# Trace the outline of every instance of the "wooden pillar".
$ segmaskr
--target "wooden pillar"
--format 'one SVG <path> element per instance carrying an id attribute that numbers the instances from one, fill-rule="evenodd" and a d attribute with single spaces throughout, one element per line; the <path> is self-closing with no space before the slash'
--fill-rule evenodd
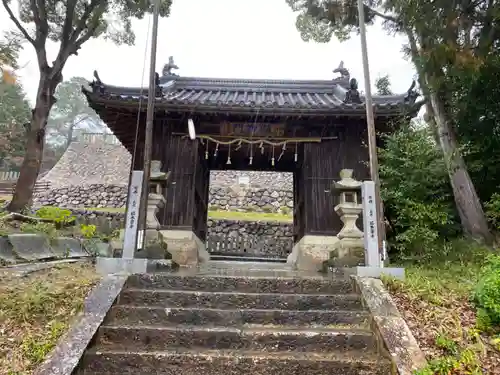
<path id="1" fill-rule="evenodd" d="M 293 213 L 294 235 L 294 243 L 298 243 L 305 233 L 305 229 L 304 192 L 305 192 L 304 185 L 304 175 L 302 166 L 303 162 L 303 158 L 299 158 L 297 162 L 295 170 L 293 174 L 293 179 L 294 209 Z M 300 147 L 300 154 L 303 155 L 303 147 Z"/>
<path id="2" fill-rule="evenodd" d="M 193 231 L 200 240 L 205 241 L 207 234 L 207 219 L 209 199 L 209 193 L 210 171 L 208 164 L 208 160 L 205 159 L 205 152 L 203 147 L 198 140 L 193 142 L 193 147 L 196 147 L 197 152 L 195 158 L 196 163 L 194 181 L 194 204 L 193 227 Z"/>

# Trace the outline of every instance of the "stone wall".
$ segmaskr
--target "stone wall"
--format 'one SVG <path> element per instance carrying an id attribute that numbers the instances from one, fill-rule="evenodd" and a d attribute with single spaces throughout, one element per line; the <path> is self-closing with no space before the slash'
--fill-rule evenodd
<path id="1" fill-rule="evenodd" d="M 210 176 L 210 182 L 211 186 L 222 187 L 237 185 L 243 180 L 248 180 L 249 186 L 259 188 L 267 188 L 286 191 L 291 191 L 293 186 L 293 173 L 275 172 L 240 171 L 236 171 L 211 171 Z"/>
<path id="2" fill-rule="evenodd" d="M 289 190 L 285 190 L 276 188 L 261 188 L 238 186 L 223 187 L 211 186 L 209 194 L 209 209 L 214 210 L 250 212 L 281 212 L 287 214 L 292 212 L 293 208 L 293 192 Z"/>
<path id="3" fill-rule="evenodd" d="M 52 187 L 57 188 L 62 187 L 100 184 L 105 185 L 127 185 L 130 169 L 131 156 L 127 150 L 121 145 L 109 144 L 105 142 L 84 143 L 82 142 L 72 142 L 69 147 L 58 162 L 40 181 L 49 181 Z"/>
<path id="4" fill-rule="evenodd" d="M 62 207 L 93 208 L 125 208 L 127 194 L 126 187 L 128 180 L 130 164 L 130 154 L 122 145 L 97 139 L 78 142 L 73 142 L 59 161 L 41 180 L 50 182 L 51 190 L 35 194 L 34 201 L 36 205 L 53 205 Z M 290 213 L 293 209 L 293 175 L 289 173 L 282 173 L 247 171 L 211 171 L 209 197 L 210 209 L 231 211 L 272 212 Z"/>
<path id="5" fill-rule="evenodd" d="M 52 189 L 47 192 L 43 192 L 35 195 L 33 200 L 35 205 L 50 206 L 55 206 L 69 208 L 122 208 L 126 206 L 127 190 L 126 186 L 120 185 L 113 185 L 94 184 L 90 185 L 84 185 L 63 187 Z"/>
<path id="6" fill-rule="evenodd" d="M 268 221 L 260 221 L 222 220 L 208 219 L 207 251 L 210 253 L 233 254 L 237 254 L 245 256 L 251 256 L 271 258 L 286 258 L 292 250 L 293 244 L 293 224 Z"/>
<path id="7" fill-rule="evenodd" d="M 278 213 L 290 214 L 293 209 L 293 192 L 285 190 L 241 187 L 236 186 L 223 188 L 224 187 L 210 187 L 209 198 L 210 209 L 228 211 Z M 33 202 L 37 205 L 44 205 L 79 208 L 124 208 L 126 204 L 127 190 L 124 185 L 113 185 L 94 184 L 54 188 L 47 191 L 35 194 Z"/>

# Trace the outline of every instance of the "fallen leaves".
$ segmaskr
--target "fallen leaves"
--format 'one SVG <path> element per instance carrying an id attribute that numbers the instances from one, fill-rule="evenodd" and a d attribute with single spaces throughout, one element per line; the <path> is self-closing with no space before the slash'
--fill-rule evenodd
<path id="1" fill-rule="evenodd" d="M 32 274 L 26 277 L 17 277 L 5 272 L 0 275 L 0 375 L 10 375 L 31 374 L 34 368 L 44 359 L 67 329 L 75 315 L 80 311 L 85 297 L 98 280 L 92 265 L 81 264 L 67 264 Z"/>
<path id="2" fill-rule="evenodd" d="M 476 374 L 500 374 L 500 354 L 499 347 L 495 345 L 495 338 L 479 332 L 476 326 L 476 310 L 469 299 L 467 291 L 471 286 L 460 284 L 459 276 L 455 278 L 454 282 L 445 282 L 448 278 L 440 272 L 423 274 L 418 271 L 408 273 L 408 280 L 404 282 L 394 281 L 387 281 L 386 284 L 394 300 L 428 361 L 437 360 L 445 362 L 449 358 L 455 356 L 460 364 L 460 369 L 456 369 L 451 372 L 446 372 L 444 364 L 442 372 L 435 371 L 435 374 L 451 374 L 455 375 Z"/>

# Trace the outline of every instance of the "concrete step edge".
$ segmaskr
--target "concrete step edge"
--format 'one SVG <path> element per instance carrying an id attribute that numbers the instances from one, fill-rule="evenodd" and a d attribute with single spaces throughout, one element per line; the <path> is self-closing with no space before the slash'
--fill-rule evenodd
<path id="1" fill-rule="evenodd" d="M 129 287 L 123 290 L 122 293 L 128 292 L 149 294 L 153 293 L 164 294 L 180 294 L 203 295 L 223 295 L 227 296 L 238 295 L 243 295 L 259 297 L 260 296 L 283 297 L 290 297 L 290 296 L 307 298 L 310 297 L 327 297 L 343 299 L 358 300 L 362 297 L 358 294 L 354 293 L 338 294 L 327 294 L 323 293 L 317 294 L 300 294 L 296 293 L 292 294 L 276 293 L 267 293 L 245 292 L 232 291 L 228 292 L 216 291 L 218 292 L 204 291 L 178 290 L 179 289 L 164 289 L 142 288 Z"/>
<path id="2" fill-rule="evenodd" d="M 183 349 L 179 350 L 145 351 L 121 350 L 101 348 L 97 346 L 87 350 L 86 355 L 93 355 L 108 358 L 112 356 L 129 356 L 151 357 L 155 359 L 173 357 L 195 357 L 201 359 L 210 361 L 215 357 L 227 359 L 229 361 L 232 359 L 238 360 L 244 358 L 250 358 L 264 360 L 268 360 L 287 361 L 291 360 L 312 361 L 342 362 L 346 363 L 357 362 L 370 363 L 377 364 L 383 362 L 390 362 L 388 358 L 382 357 L 377 352 L 366 352 L 361 350 L 349 349 L 338 351 L 322 352 L 318 353 L 314 352 L 282 351 L 274 352 L 250 351 L 246 350 L 195 350 Z"/>
<path id="3" fill-rule="evenodd" d="M 330 283 L 347 282 L 351 283 L 350 279 L 343 277 L 337 277 L 329 278 L 319 275 L 306 275 L 288 276 L 256 275 L 248 274 L 243 275 L 227 274 L 216 274 L 218 273 L 211 274 L 197 273 L 191 274 L 186 272 L 184 273 L 179 271 L 178 273 L 164 272 L 156 272 L 149 274 L 135 274 L 130 277 L 151 277 L 174 278 L 181 278 L 198 279 L 196 278 L 233 279 L 269 280 L 284 281 L 297 280 L 299 281 L 304 280 L 323 281 L 326 283 Z"/>
<path id="4" fill-rule="evenodd" d="M 258 309 L 252 308 L 241 310 L 242 309 L 230 308 L 225 309 L 206 307 L 178 307 L 174 306 L 170 307 L 166 307 L 162 305 L 145 305 L 123 304 L 116 304 L 110 309 L 128 309 L 148 311 L 157 311 L 166 312 L 166 310 L 183 311 L 219 313 L 223 314 L 226 313 L 240 313 L 241 311 L 259 313 L 267 313 L 298 314 L 304 315 L 307 314 L 335 314 L 339 315 L 346 314 L 344 315 L 354 314 L 363 316 L 369 319 L 370 315 L 369 310 L 361 309 L 350 310 L 348 309 L 336 309 L 332 311 L 328 309 L 322 310 L 315 309 L 305 310 L 291 310 L 271 308 L 269 309 Z"/>
<path id="5" fill-rule="evenodd" d="M 373 336 L 373 332 L 368 327 L 364 328 L 355 326 L 320 326 L 302 327 L 298 328 L 294 326 L 254 325 L 244 325 L 237 327 L 213 326 L 208 327 L 199 325 L 188 325 L 184 324 L 168 325 L 159 326 L 142 324 L 127 325 L 113 324 L 104 324 L 98 329 L 103 330 L 126 330 L 131 331 L 135 330 L 154 331 L 177 332 L 181 333 L 187 331 L 205 333 L 203 332 L 225 333 L 223 332 L 234 333 L 244 335 L 303 335 L 308 334 L 329 335 L 333 336 L 347 334 L 369 336 Z"/>

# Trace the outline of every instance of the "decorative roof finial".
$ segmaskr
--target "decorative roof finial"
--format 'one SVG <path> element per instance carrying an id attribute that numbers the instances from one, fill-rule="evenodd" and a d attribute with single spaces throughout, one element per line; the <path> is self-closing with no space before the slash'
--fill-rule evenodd
<path id="1" fill-rule="evenodd" d="M 342 79 L 348 81 L 349 81 L 350 77 L 350 75 L 349 70 L 344 67 L 344 63 L 342 60 L 339 65 L 336 69 L 333 70 L 333 73 L 340 73 L 340 77 L 336 78 L 337 79 Z"/>
<path id="2" fill-rule="evenodd" d="M 414 80 L 413 80 L 411 85 L 409 89 L 408 89 L 404 99 L 405 102 L 414 103 L 416 100 L 420 95 L 417 90 L 415 90 L 416 85 L 416 81 Z"/>
<path id="3" fill-rule="evenodd" d="M 349 88 L 346 94 L 344 101 L 344 103 L 349 104 L 360 104 L 362 103 L 358 89 L 358 83 L 356 79 L 352 77 L 349 82 Z"/>
<path id="4" fill-rule="evenodd" d="M 169 56 L 169 60 L 167 64 L 164 65 L 162 73 L 163 76 L 176 76 L 176 74 L 171 71 L 175 69 L 176 70 L 180 68 L 174 63 L 174 61 L 173 56 Z"/>

